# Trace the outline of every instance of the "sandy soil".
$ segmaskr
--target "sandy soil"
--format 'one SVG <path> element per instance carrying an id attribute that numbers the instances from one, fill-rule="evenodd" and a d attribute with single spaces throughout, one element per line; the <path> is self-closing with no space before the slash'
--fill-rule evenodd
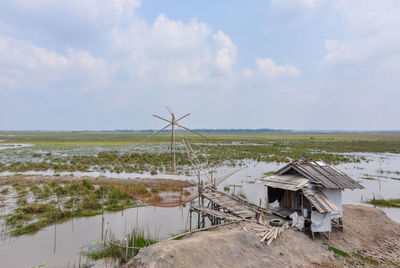
<path id="1" fill-rule="evenodd" d="M 322 235 L 313 240 L 306 234 L 290 229 L 286 231 L 268 247 L 260 242 L 260 238 L 256 236 L 256 232 L 251 229 L 257 223 L 240 223 L 219 227 L 215 230 L 195 233 L 188 236 L 181 240 L 173 240 L 156 244 L 143 250 L 125 266 L 125 268 L 140 267 L 275 267 L 400 267 L 400 224 L 391 220 L 380 210 L 363 206 L 345 205 L 344 210 L 344 232 L 336 231 L 331 235 L 331 243 Z M 348 253 L 349 257 L 343 257 L 328 250 L 329 245 Z M 358 252 L 363 257 L 353 255 Z"/>

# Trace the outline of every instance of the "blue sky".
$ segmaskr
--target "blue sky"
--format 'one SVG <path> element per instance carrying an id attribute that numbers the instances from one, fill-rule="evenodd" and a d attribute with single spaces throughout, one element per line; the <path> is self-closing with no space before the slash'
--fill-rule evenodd
<path id="1" fill-rule="evenodd" d="M 190 112 L 191 116 L 185 121 L 191 128 L 258 128 L 366 130 L 377 129 L 400 129 L 400 109 L 398 103 L 400 96 L 400 1 L 392 0 L 371 1 L 285 0 L 261 1 L 205 1 L 75 0 L 63 1 L 41 0 L 0 1 L 0 130 L 25 130 L 29 129 L 68 130 L 141 129 L 162 127 L 162 123 L 152 118 L 151 114 L 167 115 L 166 106 L 171 106 L 177 115 Z"/>

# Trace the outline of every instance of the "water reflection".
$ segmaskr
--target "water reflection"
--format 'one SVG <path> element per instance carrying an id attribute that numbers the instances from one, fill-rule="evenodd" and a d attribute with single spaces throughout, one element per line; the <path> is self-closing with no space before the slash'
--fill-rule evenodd
<path id="1" fill-rule="evenodd" d="M 92 242 L 101 240 L 102 234 L 102 215 L 85 218 L 76 218 L 72 221 L 67 222 L 46 228 L 33 235 L 26 235 L 15 238 L 3 238 L 0 247 L 0 267 L 27 267 L 41 264 L 47 262 L 50 267 L 63 267 L 69 263 L 72 266 L 79 263 L 79 253 L 82 246 L 88 245 Z M 168 237 L 172 234 L 188 228 L 188 207 L 163 208 L 149 207 L 130 208 L 123 212 L 111 213 L 105 213 L 105 222 L 109 222 L 109 232 L 118 238 L 122 238 L 126 232 L 137 226 L 153 236 L 163 239 Z M 81 264 L 87 261 L 85 257 L 81 256 Z"/>

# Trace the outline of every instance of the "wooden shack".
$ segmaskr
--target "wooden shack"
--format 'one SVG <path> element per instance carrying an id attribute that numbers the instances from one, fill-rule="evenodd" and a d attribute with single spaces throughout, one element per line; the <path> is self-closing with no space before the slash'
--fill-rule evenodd
<path id="1" fill-rule="evenodd" d="M 267 198 L 268 204 L 278 201 L 280 206 L 271 208 L 276 214 L 286 217 L 295 212 L 307 219 L 311 219 L 311 213 L 314 211 L 324 215 L 328 214 L 332 220 L 338 219 L 334 223 L 338 224 L 340 228 L 343 228 L 342 221 L 342 191 L 345 189 L 364 189 L 362 186 L 347 175 L 333 166 L 323 161 L 293 161 L 275 172 L 274 174 L 261 179 L 258 183 L 263 184 L 266 188 Z"/>

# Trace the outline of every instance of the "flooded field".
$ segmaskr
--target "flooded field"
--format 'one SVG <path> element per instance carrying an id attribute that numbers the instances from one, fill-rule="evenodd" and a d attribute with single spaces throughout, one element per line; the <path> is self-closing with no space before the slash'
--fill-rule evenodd
<path id="1" fill-rule="evenodd" d="M 218 186 L 219 190 L 237 194 L 265 207 L 265 187 L 254 182 L 269 172 L 274 171 L 285 165 L 288 159 L 298 158 L 303 154 L 336 162 L 337 167 L 362 184 L 366 188 L 361 190 L 346 190 L 343 194 L 343 203 L 368 205 L 364 202 L 373 198 L 399 198 L 400 188 L 400 155 L 392 145 L 399 141 L 382 137 L 387 143 L 380 143 L 374 147 L 364 148 L 364 141 L 354 148 L 354 137 L 345 137 L 338 141 L 325 136 L 315 139 L 311 137 L 292 137 L 290 143 L 281 137 L 273 137 L 265 141 L 247 135 L 239 141 L 228 140 L 227 144 L 239 152 L 234 158 L 229 160 L 229 155 L 217 150 L 217 145 L 197 143 L 198 152 L 201 157 L 202 177 L 206 182 L 211 176 L 218 179 L 225 178 Z M 35 143 L 25 137 L 11 142 L 7 140 L 0 142 L 0 176 L 28 175 L 65 176 L 72 178 L 105 176 L 110 178 L 127 179 L 156 178 L 175 179 L 197 183 L 197 179 L 186 160 L 178 163 L 178 175 L 173 175 L 168 171 L 170 163 L 167 143 L 156 143 L 144 146 L 138 152 L 144 154 L 125 159 L 125 166 L 109 166 L 113 156 L 127 151 L 127 147 L 123 145 L 114 146 L 94 143 L 94 146 L 70 145 L 63 144 L 55 146 L 44 143 Z M 76 267 L 80 264 L 100 264 L 112 267 L 115 263 L 111 260 L 91 260 L 83 253 L 97 246 L 102 237 L 102 215 L 83 217 L 48 226 L 31 235 L 11 236 L 6 233 L 4 217 L 12 211 L 12 204 L 0 194 L 0 224 L 3 231 L 0 244 L 0 267 L 28 267 L 42 264 L 47 267 Z M 166 208 L 149 206 L 125 209 L 117 212 L 105 212 L 105 223 L 115 238 L 121 239 L 135 227 L 143 230 L 151 236 L 159 240 L 164 239 L 189 228 L 188 205 Z M 400 222 L 400 208 L 380 208 L 393 220 Z M 346 149 L 339 143 L 349 138 L 351 147 Z M 76 165 L 79 161 L 90 163 L 83 167 Z M 135 166 L 131 161 L 143 161 L 143 164 Z M 62 165 L 64 160 L 69 162 L 69 166 Z M 160 154 L 163 160 L 157 163 Z M 51 165 L 50 170 L 43 162 Z M 199 148 L 206 145 L 206 151 Z M 177 148 L 181 152 L 183 157 L 182 147 Z M 192 222 L 198 223 L 195 217 Z M 24 258 L 19 257 L 22 251 Z M 222 141 L 227 138 L 220 136 Z"/>

